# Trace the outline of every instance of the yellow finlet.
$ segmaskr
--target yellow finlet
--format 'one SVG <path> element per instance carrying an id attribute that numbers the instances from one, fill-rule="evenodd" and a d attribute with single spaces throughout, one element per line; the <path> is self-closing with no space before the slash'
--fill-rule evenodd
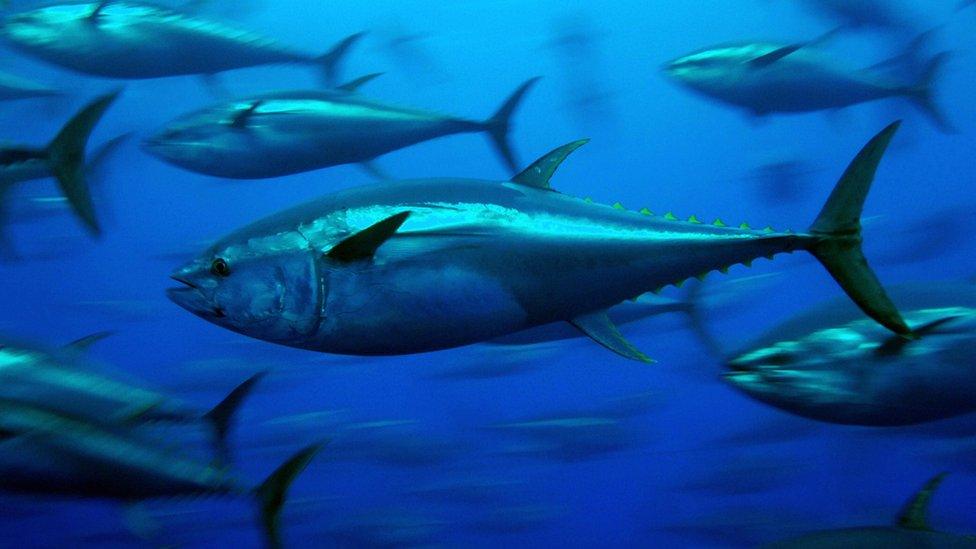
<path id="1" fill-rule="evenodd" d="M 670 221 L 677 221 L 678 219 L 673 213 L 669 211 L 667 214 L 665 214 L 664 218 Z"/>
<path id="2" fill-rule="evenodd" d="M 703 223 L 694 215 L 691 215 L 688 220 L 688 222 L 695 224 L 699 224 Z"/>
<path id="3" fill-rule="evenodd" d="M 716 218 L 712 225 L 718 227 L 727 227 L 727 226 L 720 218 Z"/>

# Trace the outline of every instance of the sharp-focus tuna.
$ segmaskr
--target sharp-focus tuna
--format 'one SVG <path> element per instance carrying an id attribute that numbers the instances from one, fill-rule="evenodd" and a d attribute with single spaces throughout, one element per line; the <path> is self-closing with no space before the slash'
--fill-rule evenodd
<path id="1" fill-rule="evenodd" d="M 327 82 L 334 83 L 342 55 L 361 35 L 350 36 L 324 55 L 314 56 L 292 50 L 267 37 L 218 22 L 156 6 L 133 2 L 105 0 L 78 4 L 60 4 L 9 15 L 0 27 L 0 36 L 17 51 L 58 66 L 88 75 L 122 79 L 144 79 L 185 75 L 212 75 L 225 71 L 263 65 L 297 63 L 321 67 Z"/>
<path id="2" fill-rule="evenodd" d="M 258 487 L 251 489 L 224 469 L 190 458 L 170 449 L 169 445 L 119 429 L 109 429 L 37 408 L 4 402 L 0 406 L 0 489 L 19 493 L 116 500 L 126 503 L 175 496 L 214 495 L 254 496 L 260 508 L 260 520 L 269 547 L 280 548 L 279 517 L 290 484 L 318 452 L 318 444 L 304 449 L 285 462 Z"/>
<path id="3" fill-rule="evenodd" d="M 976 536 L 945 533 L 934 530 L 929 524 L 929 510 L 931 499 L 946 475 L 943 473 L 931 479 L 905 504 L 893 526 L 876 526 L 856 527 L 822 531 L 804 536 L 763 546 L 766 549 L 893 548 L 936 548 L 971 549 L 976 548 Z"/>
<path id="4" fill-rule="evenodd" d="M 3 195 L 10 185 L 31 180 L 54 177 L 75 213 L 90 230 L 97 234 L 99 227 L 85 175 L 85 150 L 91 133 L 102 116 L 118 95 L 114 93 L 98 98 L 83 109 L 68 122 L 46 148 L 34 148 L 26 146 L 11 146 L 0 148 L 0 207 L 3 202 Z"/>
<path id="5" fill-rule="evenodd" d="M 507 182 L 455 179 L 390 182 L 347 190 L 278 214 L 228 235 L 172 276 L 184 286 L 168 291 L 172 301 L 210 322 L 259 339 L 317 351 L 356 355 L 391 355 L 431 351 L 480 342 L 551 322 L 569 322 L 597 342 L 625 357 L 645 361 L 650 360 L 620 335 L 606 311 L 623 301 L 716 270 L 796 250 L 812 252 L 867 314 L 900 335 L 911 333 L 868 265 L 860 249 L 860 215 L 877 167 L 898 126 L 894 124 L 875 137 L 854 160 L 809 231 L 799 234 L 702 223 L 693 217 L 689 222 L 595 204 L 553 191 L 548 182 L 560 164 L 583 140 L 556 149 Z"/>
<path id="6" fill-rule="evenodd" d="M 357 87 L 376 75 L 369 75 L 333 90 L 280 92 L 219 104 L 178 119 L 145 141 L 144 148 L 150 153 L 166 161 L 189 170 L 213 176 L 238 179 L 270 178 L 344 164 L 359 163 L 369 167 L 371 161 L 384 154 L 431 139 L 455 134 L 487 132 L 507 165 L 514 170 L 517 163 L 508 141 L 511 118 L 522 98 L 536 79 L 530 80 L 517 89 L 492 117 L 484 121 L 468 120 L 425 111 L 379 103 L 355 93 Z"/>
<path id="7" fill-rule="evenodd" d="M 838 109 L 876 100 L 899 97 L 906 98 L 919 107 L 941 130 L 950 131 L 952 127 L 934 102 L 934 82 L 947 57 L 945 53 L 936 55 L 928 61 L 919 81 L 906 83 L 888 75 L 890 71 L 878 68 L 853 69 L 824 53 L 812 44 L 786 44 L 770 42 L 747 42 L 707 48 L 676 59 L 665 67 L 666 74 L 683 85 L 712 99 L 744 109 L 752 115 L 763 116 L 778 113 L 800 113 Z"/>
<path id="8" fill-rule="evenodd" d="M 879 426 L 905 425 L 944 419 L 976 411 L 976 372 L 967 367 L 976 351 L 976 286 L 961 283 L 952 285 L 907 286 L 896 288 L 891 294 L 917 336 L 915 341 L 894 337 L 870 322 L 864 322 L 856 309 L 839 300 L 821 306 L 776 328 L 744 352 L 738 353 L 727 363 L 730 370 L 723 378 L 753 398 L 794 414 L 831 423 Z"/>

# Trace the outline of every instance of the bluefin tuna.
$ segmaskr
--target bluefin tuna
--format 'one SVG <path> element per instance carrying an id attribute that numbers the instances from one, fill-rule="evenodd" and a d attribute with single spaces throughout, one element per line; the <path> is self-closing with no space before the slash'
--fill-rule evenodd
<path id="1" fill-rule="evenodd" d="M 947 533 L 934 530 L 929 523 L 929 509 L 932 498 L 946 475 L 942 473 L 932 478 L 905 504 L 893 526 L 874 526 L 856 527 L 822 531 L 804 536 L 763 546 L 766 549 L 789 549 L 866 548 L 943 548 L 966 549 L 976 548 L 976 536 Z"/>
<path id="2" fill-rule="evenodd" d="M 345 52 L 362 34 L 351 35 L 322 56 L 308 55 L 291 49 L 267 37 L 223 23 L 153 5 L 119 0 L 104 0 L 99 2 L 57 4 L 7 16 L 0 28 L 0 37 L 17 51 L 57 66 L 92 76 L 122 79 L 146 79 L 185 75 L 211 75 L 231 70 L 273 64 L 303 64 L 316 66 L 323 71 L 327 82 L 333 83 L 338 73 L 338 65 Z"/>
<path id="3" fill-rule="evenodd" d="M 673 80 L 711 99 L 740 108 L 755 116 L 765 116 L 776 113 L 801 113 L 840 109 L 867 102 L 891 98 L 906 98 L 921 109 L 941 130 L 950 131 L 952 127 L 934 101 L 934 82 L 949 55 L 941 53 L 928 60 L 919 81 L 906 83 L 890 76 L 889 63 L 883 63 L 877 68 L 852 69 L 822 51 L 813 43 L 744 42 L 707 48 L 681 57 L 667 64 L 664 71 Z"/>
<path id="4" fill-rule="evenodd" d="M 5 341 L 0 344 L 0 402 L 14 402 L 104 425 L 124 423 L 131 425 L 156 422 L 193 423 L 201 422 L 213 429 L 218 457 L 224 462 L 229 461 L 229 453 L 226 440 L 235 412 L 263 374 L 256 374 L 238 386 L 212 410 L 204 412 L 191 407 L 175 398 L 97 372 L 95 367 L 78 354 L 78 350 L 103 334 L 96 334 L 61 349 L 50 350 L 36 346 Z"/>
<path id="5" fill-rule="evenodd" d="M 47 97 L 51 97 L 63 95 L 61 91 L 51 87 L 20 76 L 4 72 L 0 72 L 0 101 L 7 101 Z"/>
<path id="6" fill-rule="evenodd" d="M 205 495 L 254 497 L 260 508 L 260 520 L 268 547 L 281 548 L 279 517 L 289 486 L 320 449 L 320 445 L 308 446 L 285 462 L 257 487 L 252 489 L 225 469 L 186 456 L 157 441 L 123 430 L 106 428 L 40 409 L 5 402 L 0 404 L 0 489 L 18 493 L 114 500 L 127 503 L 166 497 Z"/>
<path id="7" fill-rule="evenodd" d="M 54 177 L 73 210 L 89 230 L 97 234 L 100 230 L 85 175 L 85 151 L 90 135 L 101 118 L 117 96 L 117 92 L 97 98 L 69 121 L 47 147 L 11 146 L 0 148 L 0 207 L 3 203 L 3 196 L 10 186 L 22 182 L 50 177 Z"/>
<path id="8" fill-rule="evenodd" d="M 224 178 L 245 179 L 270 178 L 345 164 L 360 163 L 375 171 L 370 163 L 379 156 L 428 140 L 461 133 L 486 132 L 508 166 L 514 170 L 517 163 L 508 141 L 511 118 L 522 98 L 536 80 L 530 80 L 518 88 L 492 117 L 485 121 L 473 121 L 420 110 L 381 103 L 355 93 L 358 87 L 377 75 L 368 75 L 333 90 L 278 92 L 219 104 L 179 118 L 145 141 L 144 150 L 166 161 L 191 171 Z"/>
<path id="9" fill-rule="evenodd" d="M 625 300 L 735 265 L 802 249 L 816 256 L 865 313 L 896 333 L 908 336 L 911 332 L 861 254 L 860 215 L 877 168 L 899 125 L 894 123 L 870 141 L 841 178 L 817 219 L 805 233 L 730 227 L 720 221 L 706 225 L 693 216 L 689 221 L 595 204 L 553 191 L 549 181 L 564 159 L 586 141 L 579 141 L 556 149 L 508 181 L 434 179 L 384 183 L 346 190 L 266 218 L 222 239 L 171 276 L 183 286 L 168 290 L 169 299 L 205 320 L 252 337 L 293 347 L 348 355 L 396 355 L 445 349 L 485 341 L 547 323 L 567 321 L 598 343 L 629 359 L 651 361 L 619 333 L 606 311 Z"/>
<path id="10" fill-rule="evenodd" d="M 945 419 L 976 411 L 976 373 L 962 366 L 969 363 L 976 349 L 976 286 L 961 283 L 923 286 L 913 285 L 897 287 L 891 293 L 916 335 L 914 340 L 896 338 L 859 318 L 856 310 L 842 301 L 835 300 L 788 321 L 731 358 L 724 379 L 751 397 L 796 415 L 832 423 L 877 426 L 900 426 Z"/>

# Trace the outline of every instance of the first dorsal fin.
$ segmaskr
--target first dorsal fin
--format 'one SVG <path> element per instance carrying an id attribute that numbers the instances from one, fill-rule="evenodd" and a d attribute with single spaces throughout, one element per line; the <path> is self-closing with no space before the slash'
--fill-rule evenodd
<path id="1" fill-rule="evenodd" d="M 628 359 L 648 363 L 655 362 L 639 350 L 632 344 L 626 340 L 609 318 L 606 311 L 597 311 L 571 319 L 570 323 L 596 342 L 610 350 Z"/>
<path id="2" fill-rule="evenodd" d="M 410 215 L 411 211 L 404 211 L 387 218 L 342 240 L 326 253 L 326 257 L 342 262 L 349 262 L 372 258 L 378 248 L 396 233 Z"/>
<path id="3" fill-rule="evenodd" d="M 103 11 L 113 0 L 102 0 L 94 7 L 92 11 L 88 16 L 88 20 L 93 23 L 98 23 Z"/>
<path id="4" fill-rule="evenodd" d="M 356 92 L 362 86 L 367 83 L 384 74 L 385 73 L 374 73 L 365 75 L 350 81 L 338 86 L 337 89 L 349 92 Z"/>
<path id="5" fill-rule="evenodd" d="M 943 325 L 961 317 L 958 315 L 954 315 L 941 318 L 926 324 L 917 328 L 912 331 L 912 337 L 905 337 L 901 335 L 894 335 L 890 337 L 879 347 L 875 351 L 877 355 L 884 356 L 892 356 L 900 354 L 908 345 L 926 335 L 930 334 Z"/>
<path id="6" fill-rule="evenodd" d="M 550 152 L 540 158 L 523 171 L 512 178 L 512 182 L 544 190 L 551 190 L 550 179 L 564 160 L 573 152 L 590 141 L 587 139 L 582 139 L 565 145 Z"/>
<path id="7" fill-rule="evenodd" d="M 947 473 L 943 472 L 933 477 L 915 494 L 907 501 L 896 520 L 896 525 L 900 528 L 912 530 L 927 531 L 931 531 L 928 520 L 928 513 L 932 497 L 947 475 Z"/>
<path id="8" fill-rule="evenodd" d="M 236 129 L 242 129 L 247 128 L 249 121 L 256 111 L 265 102 L 262 100 L 254 100 L 249 107 L 236 113 L 230 124 L 230 126 Z"/>
<path id="9" fill-rule="evenodd" d="M 749 64 L 754 67 L 767 67 L 792 54 L 804 47 L 804 44 L 793 44 L 779 48 L 773 51 L 749 60 Z"/>

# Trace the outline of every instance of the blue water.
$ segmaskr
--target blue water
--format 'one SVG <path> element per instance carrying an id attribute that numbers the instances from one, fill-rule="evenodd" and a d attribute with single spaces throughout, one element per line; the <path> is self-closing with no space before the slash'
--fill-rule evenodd
<path id="1" fill-rule="evenodd" d="M 651 319 L 625 327 L 627 338 L 659 362 L 651 365 L 627 362 L 582 337 L 539 348 L 470 347 L 422 355 L 386 358 L 339 357 L 284 348 L 238 336 L 187 314 L 164 298 L 170 272 L 206 242 L 258 218 L 317 196 L 370 181 L 370 176 L 352 165 L 264 181 L 221 181 L 168 166 L 138 150 L 138 141 L 170 119 L 213 102 L 212 91 L 192 77 L 125 83 L 124 94 L 96 131 L 95 143 L 129 131 L 136 134 L 113 159 L 99 206 L 106 218 L 104 238 L 88 239 L 70 215 L 11 226 L 8 232 L 27 259 L 0 265 L 0 333 L 55 345 L 104 329 L 117 333 L 91 352 L 114 370 L 206 408 L 253 371 L 272 371 L 243 409 L 232 443 L 241 477 L 257 483 L 296 448 L 329 437 L 338 450 L 327 448 L 294 485 L 283 523 L 289 547 L 420 545 L 463 547 L 745 547 L 820 528 L 890 523 L 904 499 L 937 470 L 954 471 L 933 504 L 933 523 L 941 530 L 975 533 L 976 446 L 961 463 L 939 456 L 949 443 L 920 435 L 926 428 L 893 430 L 846 428 L 797 419 L 749 400 L 717 380 L 721 368 L 677 317 Z M 865 141 L 896 117 L 907 122 L 881 169 L 865 212 L 867 257 L 900 256 L 877 266 L 884 283 L 971 278 L 976 272 L 973 233 L 976 103 L 972 102 L 974 10 L 954 12 L 954 0 L 906 3 L 921 29 L 942 25 L 937 47 L 957 52 L 939 83 L 939 102 L 960 132 L 942 135 L 911 107 L 896 100 L 858 106 L 838 113 L 777 117 L 761 122 L 687 92 L 665 79 L 659 68 L 669 60 L 704 46 L 742 39 L 804 40 L 822 34 L 831 25 L 785 3 L 730 0 L 670 2 L 440 1 L 380 2 L 290 0 L 259 3 L 232 15 L 235 21 L 307 52 L 321 51 L 350 32 L 373 31 L 348 59 L 344 76 L 386 72 L 363 90 L 371 97 L 476 118 L 488 116 L 514 87 L 531 76 L 546 76 L 518 112 L 512 140 L 523 164 L 565 142 L 588 136 L 593 141 L 564 164 L 552 183 L 560 192 L 633 208 L 795 229 L 807 227 L 848 161 Z M 732 269 L 730 278 L 779 273 L 755 287 L 746 285 L 709 316 L 709 324 L 726 347 L 740 346 L 776 323 L 841 292 L 813 259 L 796 255 Z M 0 547 L 151 546 L 127 534 L 118 504 L 15 499 L 2 501 Z M 76 107 L 117 83 L 79 76 L 4 51 L 3 67 L 72 90 L 70 99 L 0 104 L 0 138 L 44 144 Z M 259 537 L 247 499 L 150 502 L 146 510 L 162 527 L 162 538 L 193 547 L 257 546 Z M 527 439 L 491 428 L 499 424 L 557 415 L 591 416 L 617 398 L 647 392 L 646 407 L 599 436 L 609 447 L 573 456 L 532 452 Z M 426 143 L 382 157 L 381 168 L 400 178 L 448 175 L 501 180 L 510 176 L 481 135 L 460 135 Z M 235 95 L 317 86 L 314 73 L 303 67 L 262 67 L 225 73 L 221 83 Z M 750 172 L 775 159 L 800 159 L 813 168 L 796 201 L 764 201 Z M 897 53 L 897 41 L 874 32 L 842 37 L 831 50 L 854 66 L 866 66 Z M 474 478 L 500 485 L 472 503 L 425 498 L 411 492 L 434 483 Z M 549 43 L 566 17 L 591 35 L 585 55 L 569 59 Z M 436 377 L 451 368 L 510 363 L 511 376 L 455 381 Z M 422 33 L 423 57 L 410 62 L 383 47 L 394 33 Z M 312 412 L 330 412 L 320 423 L 288 430 L 273 426 L 276 418 Z M 359 436 L 348 425 L 380 421 L 404 422 L 385 429 L 382 441 Z M 588 89 L 605 98 L 585 116 L 572 103 Z M 55 194 L 53 182 L 23 184 L 23 195 Z M 922 231 L 927 224 L 947 221 L 958 240 Z M 727 281 L 714 274 L 708 281 L 721 293 Z"/>

